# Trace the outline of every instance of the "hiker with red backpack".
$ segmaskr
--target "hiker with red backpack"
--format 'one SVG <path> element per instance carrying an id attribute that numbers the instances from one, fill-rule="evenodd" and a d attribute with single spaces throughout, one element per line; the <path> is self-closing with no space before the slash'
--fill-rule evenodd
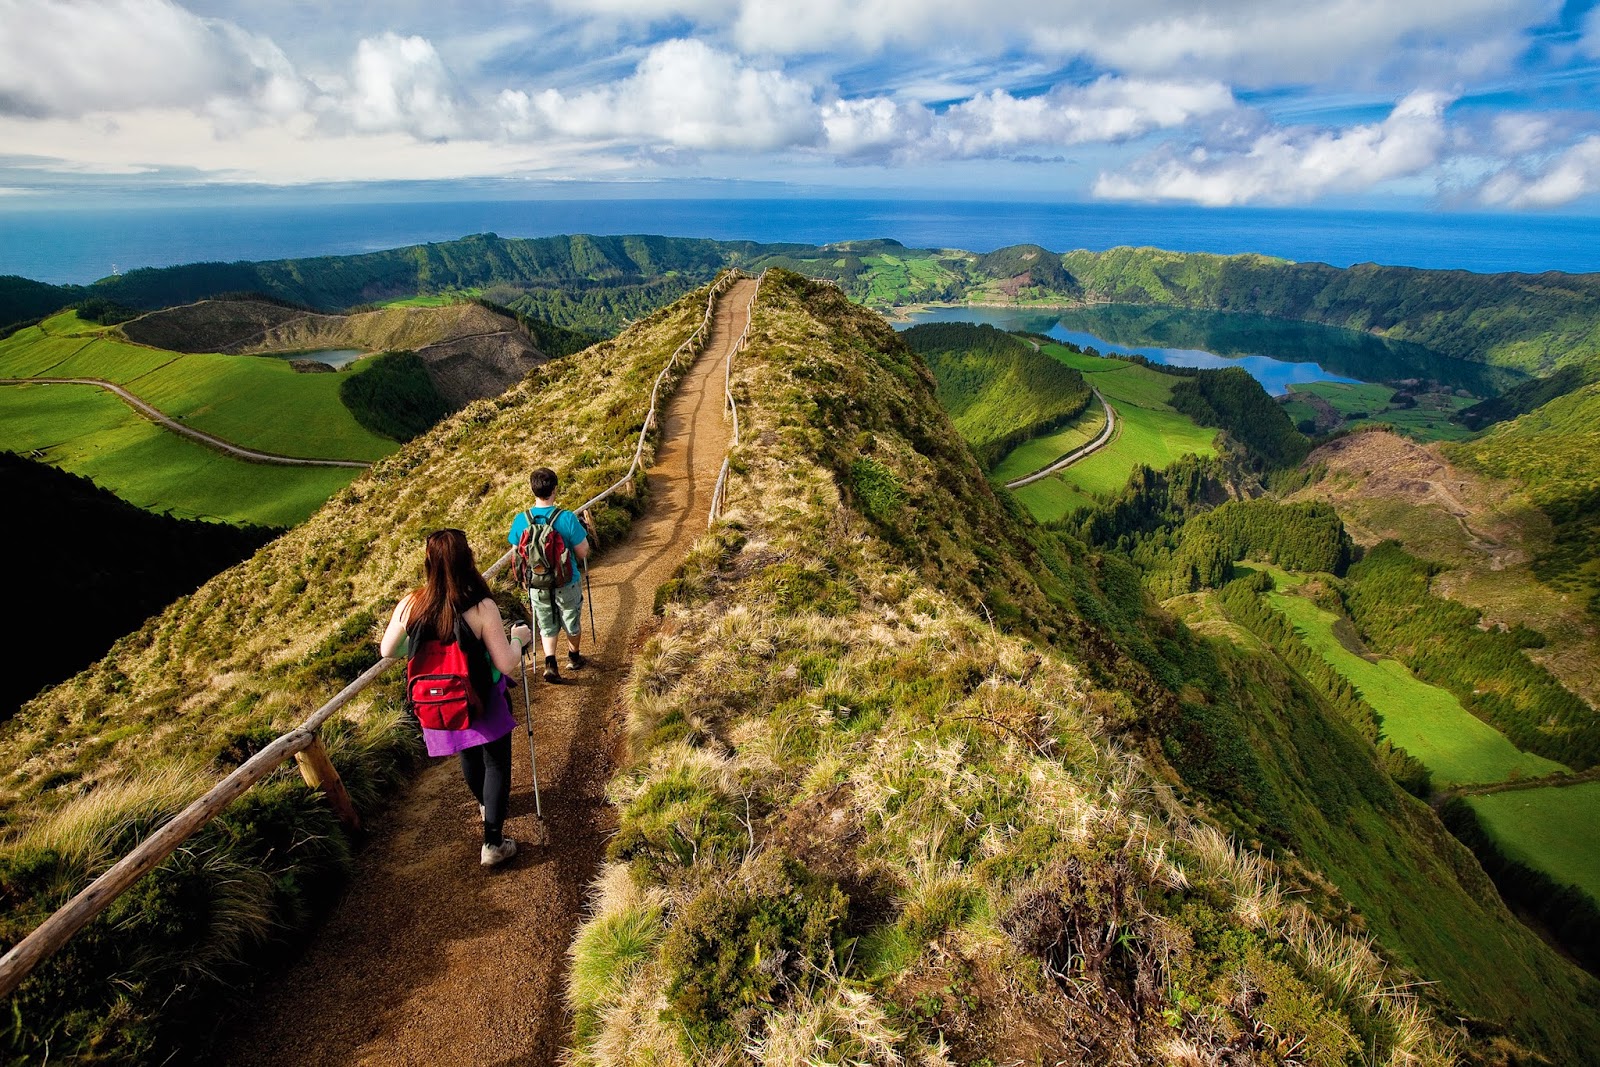
<path id="1" fill-rule="evenodd" d="M 508 812 L 512 769 L 511 735 L 516 725 L 508 698 L 506 677 L 520 674 L 523 654 L 533 635 L 525 624 L 514 624 L 508 639 L 500 612 L 475 561 L 464 531 L 444 528 L 429 535 L 425 543 L 424 585 L 400 599 L 380 644 L 382 656 L 407 655 L 407 700 L 420 725 L 429 756 L 458 755 L 467 785 L 479 803 L 482 822 L 481 865 L 498 866 L 517 852 L 517 841 L 502 834 Z"/>
<path id="2" fill-rule="evenodd" d="M 517 514 L 511 525 L 507 539 L 514 548 L 513 579 L 526 590 L 544 653 L 543 677 L 547 682 L 558 683 L 561 679 L 556 657 L 556 637 L 559 630 L 566 633 L 568 666 L 580 670 L 587 661 L 580 651 L 583 592 L 582 579 L 590 551 L 590 541 L 584 521 L 572 512 L 561 508 L 553 500 L 559 479 L 552 469 L 543 466 L 531 472 L 530 485 L 536 501 L 533 507 Z"/>

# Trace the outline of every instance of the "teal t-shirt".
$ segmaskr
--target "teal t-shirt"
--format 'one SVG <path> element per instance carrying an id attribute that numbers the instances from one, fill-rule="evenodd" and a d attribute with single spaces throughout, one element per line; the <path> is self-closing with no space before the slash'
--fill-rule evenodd
<path id="1" fill-rule="evenodd" d="M 572 511 L 562 510 L 554 521 L 555 530 L 571 549 L 588 539 L 582 523 Z M 515 547 L 529 524 L 528 511 L 517 512 L 511 525 L 508 536 L 508 542 Z M 530 509 L 535 516 L 543 517 L 559 509 L 556 505 L 546 507 L 535 507 Z M 574 557 L 573 577 L 567 586 L 578 584 L 581 580 L 579 561 Z"/>

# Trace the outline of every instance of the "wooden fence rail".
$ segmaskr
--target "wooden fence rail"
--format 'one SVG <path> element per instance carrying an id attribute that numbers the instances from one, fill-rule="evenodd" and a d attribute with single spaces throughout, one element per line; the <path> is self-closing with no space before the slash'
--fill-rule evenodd
<path id="1" fill-rule="evenodd" d="M 347 828 L 358 828 L 357 814 L 317 734 L 330 717 L 400 660 L 387 656 L 369 668 L 295 728 L 280 736 L 167 822 L 40 924 L 0 958 L 0 997 L 10 996 L 39 963 L 53 954 L 118 897 L 246 791 L 293 756 L 309 786 L 323 793 Z M 718 295 L 744 273 L 730 269 L 713 282 L 701 323 L 674 351 L 654 381 L 649 405 L 630 467 L 622 477 L 575 510 L 594 506 L 631 482 L 640 467 L 649 432 L 656 422 L 662 382 L 684 354 L 697 355 L 709 333 Z M 514 552 L 508 549 L 484 574 L 491 579 L 508 565 Z"/>

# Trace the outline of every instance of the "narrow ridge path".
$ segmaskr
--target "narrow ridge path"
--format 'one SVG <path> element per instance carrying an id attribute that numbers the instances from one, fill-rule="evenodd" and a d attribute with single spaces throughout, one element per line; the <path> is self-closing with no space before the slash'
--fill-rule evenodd
<path id="1" fill-rule="evenodd" d="M 484 870 L 478 863 L 478 816 L 454 758 L 436 761 L 391 808 L 360 855 L 353 884 L 306 954 L 263 992 L 259 1005 L 246 1017 L 221 1023 L 218 1062 L 267 1065 L 554 1064 L 569 1041 L 570 1021 L 562 998 L 569 946 L 582 915 L 585 891 L 600 863 L 614 818 L 604 799 L 605 786 L 622 755 L 625 734 L 620 696 L 635 653 L 654 625 L 654 595 L 707 525 L 713 486 L 728 444 L 722 384 L 724 359 L 744 328 L 756 281 L 738 280 L 719 300 L 709 341 L 666 407 L 656 464 L 649 474 L 649 507 L 622 542 L 603 548 L 592 575 L 594 606 L 601 633 L 586 669 L 565 672 L 563 686 L 531 682 L 541 793 L 550 843 L 530 846 L 537 834 L 525 731 L 514 733 L 514 780 L 507 832 L 524 846 L 504 869 Z M 520 691 L 512 694 L 519 721 L 522 715 Z"/>

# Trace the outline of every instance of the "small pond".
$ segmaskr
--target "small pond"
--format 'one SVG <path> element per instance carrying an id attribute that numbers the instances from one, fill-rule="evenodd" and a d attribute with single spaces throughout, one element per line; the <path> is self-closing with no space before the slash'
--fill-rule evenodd
<path id="1" fill-rule="evenodd" d="M 336 369 L 340 369 L 368 355 L 367 351 L 352 349 L 329 349 L 303 352 L 273 354 L 278 358 L 297 360 L 309 360 L 323 363 Z"/>

